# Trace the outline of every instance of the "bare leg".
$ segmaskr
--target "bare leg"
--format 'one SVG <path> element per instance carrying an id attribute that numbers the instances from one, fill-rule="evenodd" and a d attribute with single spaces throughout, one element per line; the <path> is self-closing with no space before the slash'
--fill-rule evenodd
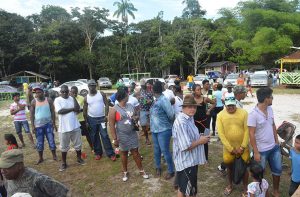
<path id="1" fill-rule="evenodd" d="M 37 163 L 35 164 L 38 165 L 44 161 L 43 158 L 43 151 L 38 151 L 39 157 L 39 159 Z"/>
<path id="2" fill-rule="evenodd" d="M 231 164 L 229 165 L 227 165 L 228 179 L 229 184 L 228 185 L 225 189 L 225 190 L 224 194 L 227 190 L 227 193 L 231 193 L 232 189 L 233 189 L 232 178 L 232 171 L 233 165 Z"/>
<path id="3" fill-rule="evenodd" d="M 122 164 L 123 172 L 127 172 L 127 168 L 128 158 L 128 151 L 121 151 L 121 158 Z"/>
<path id="4" fill-rule="evenodd" d="M 144 170 L 143 169 L 141 157 L 139 153 L 137 147 L 136 149 L 132 149 L 131 152 L 133 156 L 133 160 L 134 159 L 136 164 L 140 171 Z"/>
<path id="5" fill-rule="evenodd" d="M 24 142 L 22 133 L 21 133 L 19 135 L 18 133 L 19 140 L 21 141 L 23 148 L 25 145 L 25 143 Z"/>
<path id="6" fill-rule="evenodd" d="M 181 192 L 180 191 L 178 188 L 177 197 L 185 197 L 185 195 Z"/>
<path id="7" fill-rule="evenodd" d="M 275 197 L 279 197 L 279 190 L 280 176 L 278 176 L 272 175 L 273 179 L 273 194 Z"/>
<path id="8" fill-rule="evenodd" d="M 150 143 L 148 135 L 147 126 L 142 126 L 142 128 L 144 135 L 146 139 L 146 144 L 149 145 L 150 145 Z"/>

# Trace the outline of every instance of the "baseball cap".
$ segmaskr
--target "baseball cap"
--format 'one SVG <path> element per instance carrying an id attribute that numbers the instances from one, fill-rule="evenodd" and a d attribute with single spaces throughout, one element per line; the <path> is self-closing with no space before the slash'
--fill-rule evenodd
<path id="1" fill-rule="evenodd" d="M 225 103 L 226 107 L 228 105 L 236 105 L 236 101 L 235 97 L 226 97 L 225 99 Z"/>
<path id="2" fill-rule="evenodd" d="M 88 81 L 88 85 L 93 85 L 91 86 L 96 85 L 96 83 L 94 79 L 92 79 Z"/>
<path id="3" fill-rule="evenodd" d="M 43 87 L 41 85 L 37 85 L 33 87 L 33 91 L 37 90 L 38 89 L 44 91 Z"/>
<path id="4" fill-rule="evenodd" d="M 12 149 L 14 150 L 9 150 L 4 152 L 1 154 L 0 163 L 0 168 L 4 169 L 12 167 L 14 165 L 19 162 L 23 162 L 24 160 L 23 152 L 21 150 L 17 149 Z"/>
<path id="5" fill-rule="evenodd" d="M 234 87 L 232 83 L 228 82 L 226 87 L 229 88 L 230 88 Z"/>

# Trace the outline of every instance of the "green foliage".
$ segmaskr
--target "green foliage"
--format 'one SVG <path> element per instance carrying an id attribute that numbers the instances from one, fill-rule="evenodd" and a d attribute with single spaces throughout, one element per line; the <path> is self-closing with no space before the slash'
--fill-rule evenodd
<path id="1" fill-rule="evenodd" d="M 113 6 L 117 6 L 117 10 L 114 12 L 113 16 L 117 16 L 119 18 L 120 15 L 122 19 L 122 21 L 126 24 L 128 24 L 128 15 L 130 15 L 134 20 L 135 18 L 135 16 L 133 12 L 137 11 L 137 10 L 132 3 L 131 4 L 129 0 L 121 0 L 118 2 L 114 2 Z"/>
<path id="2" fill-rule="evenodd" d="M 186 6 L 183 10 L 182 15 L 183 18 L 192 18 L 203 17 L 206 13 L 206 11 L 201 9 L 201 7 L 198 1 L 199 0 L 183 0 L 182 4 L 186 4 Z"/>

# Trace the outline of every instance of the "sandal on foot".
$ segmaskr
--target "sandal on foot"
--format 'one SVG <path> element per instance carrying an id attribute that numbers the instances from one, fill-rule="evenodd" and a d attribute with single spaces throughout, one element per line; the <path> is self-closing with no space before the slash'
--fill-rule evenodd
<path id="1" fill-rule="evenodd" d="M 226 187 L 224 191 L 224 195 L 228 196 L 232 193 L 233 189 L 234 188 Z"/>
<path id="2" fill-rule="evenodd" d="M 141 172 L 140 170 L 140 175 L 145 179 L 149 179 L 149 175 L 146 174 L 144 170 L 142 170 Z"/>
<path id="3" fill-rule="evenodd" d="M 243 192 L 241 195 L 241 197 L 248 197 L 248 193 L 247 192 Z"/>
<path id="4" fill-rule="evenodd" d="M 123 179 L 122 177 L 123 182 L 126 182 L 128 179 L 128 175 L 127 177 L 128 173 L 129 172 L 123 172 Z"/>

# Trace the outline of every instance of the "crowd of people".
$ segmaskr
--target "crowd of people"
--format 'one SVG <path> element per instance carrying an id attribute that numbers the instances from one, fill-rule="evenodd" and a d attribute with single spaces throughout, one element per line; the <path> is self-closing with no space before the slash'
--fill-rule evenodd
<path id="1" fill-rule="evenodd" d="M 102 143 L 105 150 L 105 155 L 113 162 L 117 160 L 116 154 L 120 154 L 122 166 L 122 181 L 126 182 L 129 178 L 128 165 L 128 155 L 132 155 L 140 174 L 143 179 L 149 178 L 142 164 L 143 157 L 139 153 L 139 129 L 145 138 L 145 145 L 153 147 L 154 163 L 157 178 L 163 174 L 162 159 L 167 165 L 167 170 L 164 174 L 164 179 L 169 180 L 175 176 L 174 186 L 178 189 L 178 196 L 197 196 L 197 185 L 198 165 L 210 165 L 209 144 L 211 138 L 217 134 L 223 146 L 223 162 L 218 166 L 218 170 L 227 174 L 228 184 L 224 189 L 224 195 L 230 195 L 234 189 L 233 178 L 235 160 L 241 158 L 245 166 L 250 166 L 250 174 L 254 182 L 248 184 L 249 174 L 247 167 L 242 177 L 243 187 L 242 196 L 260 197 L 269 196 L 269 184 L 263 176 L 267 162 L 271 169 L 273 180 L 273 189 L 272 194 L 276 197 L 280 195 L 279 187 L 282 170 L 280 147 L 276 129 L 272 107 L 273 94 L 271 88 L 261 88 L 257 90 L 256 95 L 259 104 L 249 113 L 243 109 L 242 101 L 246 97 L 248 92 L 242 81 L 234 88 L 231 83 L 224 87 L 218 83 L 211 85 L 208 80 L 203 80 L 202 85 L 192 84 L 188 80 L 189 94 L 184 95 L 180 83 L 175 81 L 175 85 L 172 90 L 168 89 L 167 84 L 159 81 L 147 81 L 143 79 L 139 82 L 141 87 L 138 91 L 134 82 L 128 87 L 120 85 L 116 93 L 107 98 L 105 93 L 98 91 L 94 80 L 88 80 L 89 93 L 84 97 L 80 96 L 75 86 L 70 89 L 66 86 L 61 86 L 60 95 L 54 100 L 46 96 L 43 87 L 38 85 L 32 88 L 36 95 L 29 101 L 23 101 L 18 93 L 13 95 L 14 102 L 10 105 L 10 111 L 13 116 L 17 135 L 21 143 L 20 147 L 13 135 L 6 135 L 7 151 L 3 152 L 0 159 L 0 167 L 4 176 L 8 181 L 7 191 L 10 196 L 18 192 L 26 192 L 33 196 L 65 196 L 68 190 L 64 185 L 30 168 L 24 167 L 23 154 L 18 148 L 26 146 L 22 134 L 22 126 L 33 147 L 37 150 L 39 157 L 37 164 L 43 163 L 44 140 L 45 136 L 54 160 L 57 160 L 54 130 L 58 132 L 61 157 L 61 164 L 58 171 L 68 170 L 67 157 L 71 141 L 76 152 L 77 163 L 84 166 L 86 162 L 82 157 L 82 140 L 81 136 L 85 136 L 88 143 L 95 156 L 94 160 L 101 160 L 103 156 Z M 300 182 L 300 134 L 295 138 L 295 147 L 291 150 L 292 170 L 292 177 L 289 196 L 295 192 Z M 27 106 L 30 110 L 31 128 L 36 137 L 36 144 L 32 136 L 25 112 Z M 46 181 L 45 185 L 39 184 L 38 181 Z M 173 150 L 169 148 L 173 138 Z M 250 150 L 253 150 L 253 158 L 250 157 Z M 26 175 L 32 177 L 27 180 Z M 151 130 L 151 139 L 148 135 Z M 58 115 L 58 123 L 55 122 Z M 44 191 L 44 195 L 38 193 Z M 51 193 L 53 187 L 55 192 Z"/>

